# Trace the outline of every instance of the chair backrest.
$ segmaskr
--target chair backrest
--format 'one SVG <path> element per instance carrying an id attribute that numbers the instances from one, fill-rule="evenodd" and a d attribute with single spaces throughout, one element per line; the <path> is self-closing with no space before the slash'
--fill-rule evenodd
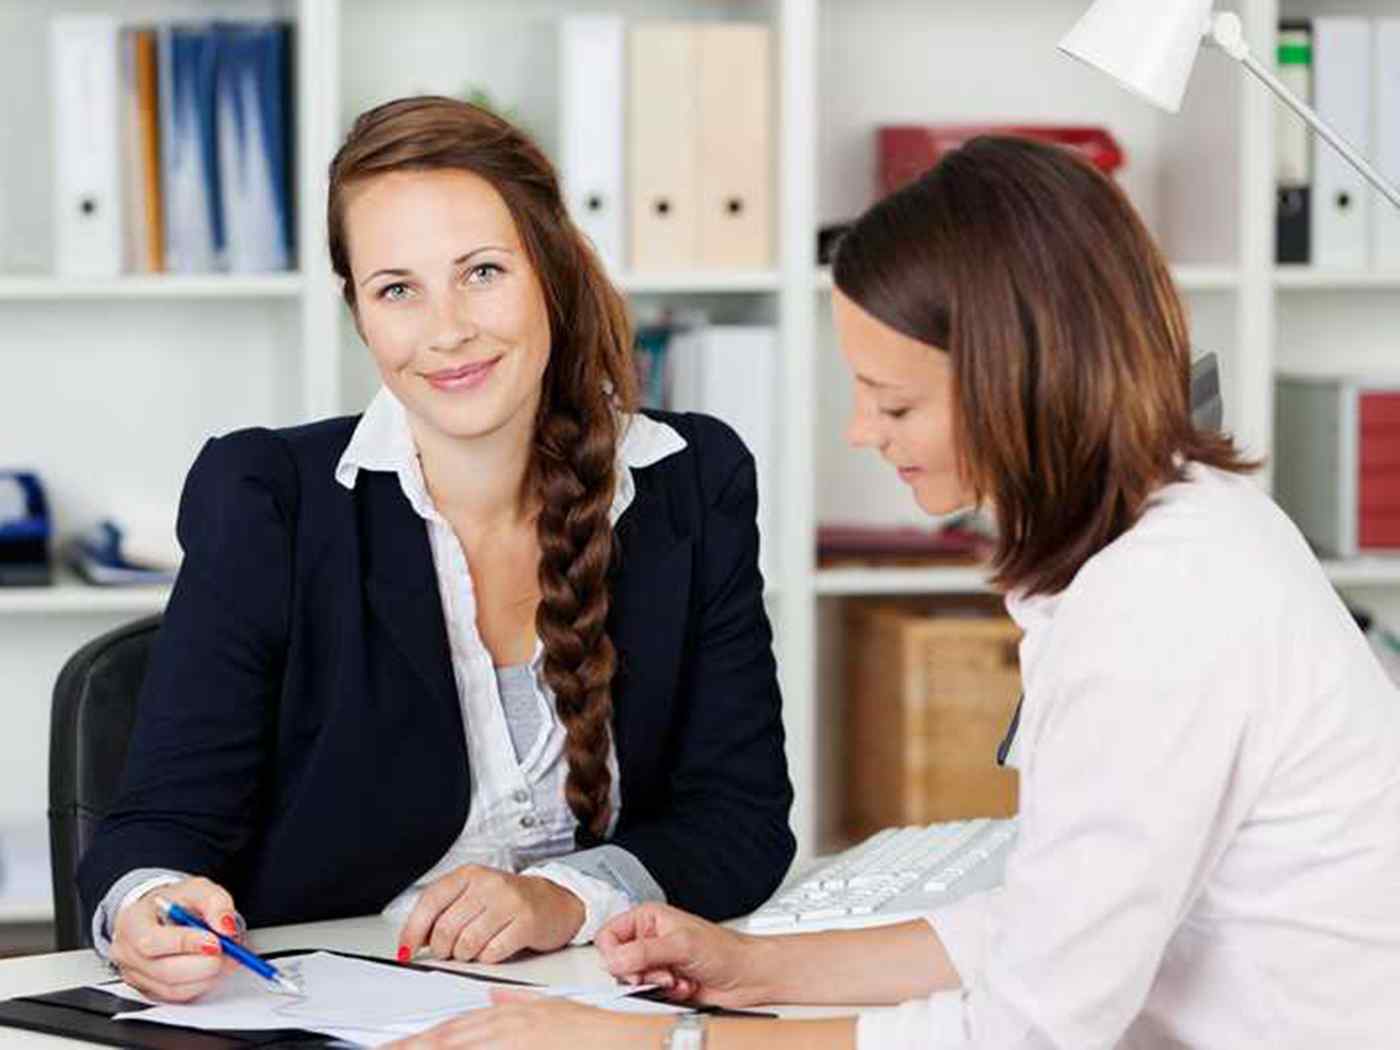
<path id="1" fill-rule="evenodd" d="M 75 880 L 77 866 L 103 816 L 109 811 L 117 795 L 150 651 L 162 620 L 158 614 L 115 629 L 86 644 L 66 662 L 55 684 L 51 714 L 49 781 L 49 822 L 57 949 L 70 950 L 91 945 L 91 934 L 84 920 Z"/>

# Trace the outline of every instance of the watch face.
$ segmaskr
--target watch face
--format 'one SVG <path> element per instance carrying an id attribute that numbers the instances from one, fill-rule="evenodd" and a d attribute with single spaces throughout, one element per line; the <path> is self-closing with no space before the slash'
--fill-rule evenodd
<path id="1" fill-rule="evenodd" d="M 704 1050 L 705 1038 L 705 1018 L 699 1014 L 687 1014 L 679 1017 L 671 1032 L 667 1050 Z"/>

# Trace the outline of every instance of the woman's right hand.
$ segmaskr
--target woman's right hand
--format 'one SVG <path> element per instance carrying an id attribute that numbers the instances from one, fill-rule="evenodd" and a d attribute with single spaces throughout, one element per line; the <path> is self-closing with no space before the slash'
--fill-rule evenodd
<path id="1" fill-rule="evenodd" d="M 768 957 L 772 944 L 714 924 L 668 905 L 647 903 L 612 920 L 600 930 L 594 940 L 610 973 L 629 983 L 659 984 L 675 1000 L 689 1000 L 726 1007 L 742 1007 L 771 1001 Z"/>
<path id="2" fill-rule="evenodd" d="M 187 1003 L 212 988 L 222 975 L 237 968 L 236 962 L 224 956 L 216 938 L 205 931 L 161 922 L 155 899 L 161 896 L 201 916 L 213 928 L 241 940 L 241 928 L 232 898 L 226 890 L 209 880 L 199 877 L 159 886 L 119 910 L 114 925 L 110 957 L 127 984 L 156 1000 Z"/>

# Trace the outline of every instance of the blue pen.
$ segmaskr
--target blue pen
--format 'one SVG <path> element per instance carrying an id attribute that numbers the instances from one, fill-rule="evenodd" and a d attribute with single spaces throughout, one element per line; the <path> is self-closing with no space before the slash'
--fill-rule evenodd
<path id="1" fill-rule="evenodd" d="M 204 920 L 176 904 L 157 895 L 155 902 L 162 919 L 180 925 L 205 931 L 216 937 L 224 953 L 266 980 L 280 990 L 296 996 L 304 995 L 302 988 L 293 980 L 282 974 L 278 969 L 255 953 L 245 948 L 236 941 L 211 928 Z"/>

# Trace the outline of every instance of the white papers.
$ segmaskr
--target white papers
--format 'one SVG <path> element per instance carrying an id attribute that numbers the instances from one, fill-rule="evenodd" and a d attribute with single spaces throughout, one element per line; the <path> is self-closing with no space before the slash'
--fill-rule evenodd
<path id="1" fill-rule="evenodd" d="M 461 1013 L 491 1006 L 490 990 L 501 985 L 445 972 L 426 972 L 340 956 L 322 952 L 275 960 L 279 970 L 299 981 L 307 994 L 297 999 L 271 991 L 262 980 L 242 969 L 225 977 L 213 990 L 193 1003 L 159 1005 L 154 1008 L 117 1014 L 117 1018 L 202 1029 L 266 1030 L 299 1029 L 322 1033 L 367 1046 L 375 1046 L 426 1030 Z M 583 989 L 555 987 L 533 990 L 611 1009 L 639 988 Z M 145 1002 L 149 1001 L 126 985 L 97 985 L 109 993 Z M 622 1009 L 670 1012 L 668 1005 L 628 1002 Z"/>
<path id="2" fill-rule="evenodd" d="M 635 998 L 636 993 L 653 989 L 655 985 L 646 985 L 617 990 L 581 989 L 575 992 L 568 992 L 565 997 L 576 1003 L 624 1013 L 645 1014 L 678 1014 L 691 1012 L 689 1008 L 671 1003 Z M 545 994 L 560 995 L 560 989 L 552 989 Z"/>

